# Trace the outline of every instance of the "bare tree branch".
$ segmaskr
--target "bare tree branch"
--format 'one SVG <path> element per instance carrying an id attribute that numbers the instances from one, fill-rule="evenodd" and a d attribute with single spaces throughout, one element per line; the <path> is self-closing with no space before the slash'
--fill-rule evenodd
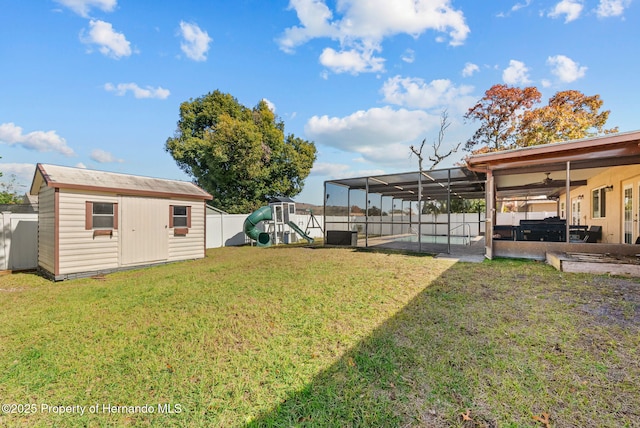
<path id="1" fill-rule="evenodd" d="M 426 137 L 422 142 L 420 146 L 419 151 L 415 146 L 411 145 L 410 147 L 411 151 L 418 157 L 419 163 L 419 170 L 421 173 L 423 169 L 422 165 L 423 161 L 422 151 L 426 142 Z"/>

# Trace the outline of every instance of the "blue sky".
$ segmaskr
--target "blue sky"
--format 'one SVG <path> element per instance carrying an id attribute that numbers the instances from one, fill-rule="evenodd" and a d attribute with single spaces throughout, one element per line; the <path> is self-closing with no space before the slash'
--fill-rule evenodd
<path id="1" fill-rule="evenodd" d="M 640 38 L 640 7 L 637 0 L 465 0 L 236 0 L 232 1 L 58 0 L 0 0 L 0 168 L 5 182 L 15 174 L 20 190 L 26 191 L 38 162 L 185 180 L 189 180 L 164 149 L 164 142 L 175 133 L 180 103 L 216 90 L 229 93 L 250 108 L 265 98 L 285 124 L 285 132 L 315 142 L 319 155 L 303 192 L 295 200 L 322 204 L 322 183 L 329 179 L 418 169 L 416 156 L 411 156 L 409 145 L 436 140 L 441 112 L 446 110 L 450 121 L 442 151 L 468 140 L 478 125 L 464 122 L 462 116 L 494 83 L 538 87 L 545 101 L 558 91 L 574 89 L 589 95 L 599 94 L 611 113 L 607 126 L 627 131 L 640 129 L 637 102 L 640 86 L 638 46 Z M 459 152 L 439 166 L 447 168 L 464 156 Z"/>

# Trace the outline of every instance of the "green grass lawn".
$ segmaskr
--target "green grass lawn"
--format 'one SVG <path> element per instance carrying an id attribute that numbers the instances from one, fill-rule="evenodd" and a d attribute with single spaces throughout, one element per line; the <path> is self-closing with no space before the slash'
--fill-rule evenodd
<path id="1" fill-rule="evenodd" d="M 0 426 L 186 426 L 194 427 L 325 426 L 544 427 L 547 416 L 551 427 L 597 426 L 601 427 L 640 426 L 640 281 L 624 278 L 561 273 L 541 263 L 499 260 L 480 264 L 458 263 L 421 256 L 333 249 L 239 247 L 209 250 L 206 259 L 113 274 L 103 278 L 52 283 L 32 274 L 0 276 L 0 400 L 4 403 Z"/>

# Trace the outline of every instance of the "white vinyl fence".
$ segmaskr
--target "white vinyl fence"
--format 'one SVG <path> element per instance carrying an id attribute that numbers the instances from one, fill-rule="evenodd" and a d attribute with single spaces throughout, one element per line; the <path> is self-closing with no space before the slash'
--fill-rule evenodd
<path id="1" fill-rule="evenodd" d="M 243 223 L 249 214 L 208 214 L 206 218 L 206 248 L 215 248 L 227 246 L 243 245 L 249 242 L 243 231 Z"/>
<path id="2" fill-rule="evenodd" d="M 37 268 L 38 263 L 37 256 L 38 252 L 37 243 L 38 213 L 22 213 L 0 212 L 0 270 L 27 270 Z M 206 220 L 206 248 L 213 248 L 242 245 L 250 243 L 243 230 L 243 223 L 250 214 L 208 214 Z M 409 227 L 417 227 L 418 216 L 413 216 L 410 225 L 408 216 L 398 216 L 394 220 L 401 224 L 389 224 L 390 217 L 369 217 L 369 233 L 386 235 L 410 233 Z M 480 232 L 484 214 L 479 218 L 477 213 L 451 215 L 451 235 L 460 235 L 471 232 L 472 237 Z M 298 214 L 294 221 L 299 228 L 313 238 L 322 238 L 326 219 L 322 216 L 316 216 L 312 219 L 309 214 Z M 364 217 L 329 216 L 326 221 L 331 230 L 358 230 L 364 227 Z M 446 215 L 434 216 L 422 215 L 422 234 L 447 234 Z M 526 215 L 528 219 L 548 217 L 550 213 L 518 213 L 514 216 L 510 213 L 499 219 L 498 224 L 518 224 L 520 217 Z M 264 231 L 264 223 L 260 223 L 257 227 Z"/>
<path id="3" fill-rule="evenodd" d="M 38 213 L 22 213 L 0 212 L 0 270 L 10 270 L 15 271 L 36 269 L 38 265 Z M 206 221 L 206 248 L 243 245 L 251 242 L 243 232 L 243 223 L 250 214 L 208 214 Z M 307 231 L 311 215 L 295 215 L 295 222 L 300 229 Z M 324 236 L 319 228 L 309 228 L 308 233 L 310 237 L 319 238 Z M 314 216 L 321 226 L 323 222 L 322 216 Z M 264 230 L 264 223 L 260 223 L 256 228 Z"/>
<path id="4" fill-rule="evenodd" d="M 558 214 L 554 211 L 552 212 L 518 212 L 496 213 L 496 225 L 516 226 L 520 226 L 520 220 L 542 220 L 549 217 L 553 217 Z"/>
<path id="5" fill-rule="evenodd" d="M 37 258 L 38 251 L 37 247 L 38 213 L 22 213 L 0 212 L 0 218 L 2 227 L 0 231 L 0 270 L 26 270 L 35 269 L 38 263 Z"/>
<path id="6" fill-rule="evenodd" d="M 445 235 L 449 233 L 454 236 L 477 236 L 483 231 L 485 218 L 484 212 L 480 214 L 476 213 L 453 213 L 449 216 L 445 214 L 423 214 L 419 219 L 418 215 L 369 216 L 367 232 L 371 235 L 385 236 L 411 233 L 417 234 L 419 221 L 423 222 L 420 226 L 422 235 Z M 365 216 L 327 216 L 325 221 L 329 230 L 349 230 L 364 233 L 365 229 Z"/>
<path id="7" fill-rule="evenodd" d="M 251 214 L 208 214 L 206 218 L 206 248 L 215 248 L 248 244 L 252 241 L 244 234 L 243 227 L 245 219 Z M 308 231 L 308 235 L 313 238 L 320 238 L 324 236 L 322 232 L 318 227 L 306 229 L 310 224 L 311 216 L 307 214 L 296 214 L 294 222 L 302 231 Z M 323 227 L 323 216 L 313 216 L 319 223 Z M 260 230 L 265 230 L 265 224 L 262 222 L 255 226 Z"/>

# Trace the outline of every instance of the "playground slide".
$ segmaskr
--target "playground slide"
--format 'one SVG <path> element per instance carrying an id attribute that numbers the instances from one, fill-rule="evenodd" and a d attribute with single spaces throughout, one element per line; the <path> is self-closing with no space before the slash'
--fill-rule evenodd
<path id="1" fill-rule="evenodd" d="M 262 221 L 272 220 L 272 211 L 270 206 L 263 206 L 249 215 L 244 221 L 243 230 L 246 235 L 257 242 L 257 246 L 262 247 L 271 246 L 271 239 L 270 234 L 263 232 L 256 228 L 256 225 Z"/>
<path id="2" fill-rule="evenodd" d="M 309 236 L 300 229 L 294 222 L 290 221 L 289 220 L 288 224 L 291 228 L 303 238 L 306 239 L 311 245 L 314 241 L 314 239 Z"/>

